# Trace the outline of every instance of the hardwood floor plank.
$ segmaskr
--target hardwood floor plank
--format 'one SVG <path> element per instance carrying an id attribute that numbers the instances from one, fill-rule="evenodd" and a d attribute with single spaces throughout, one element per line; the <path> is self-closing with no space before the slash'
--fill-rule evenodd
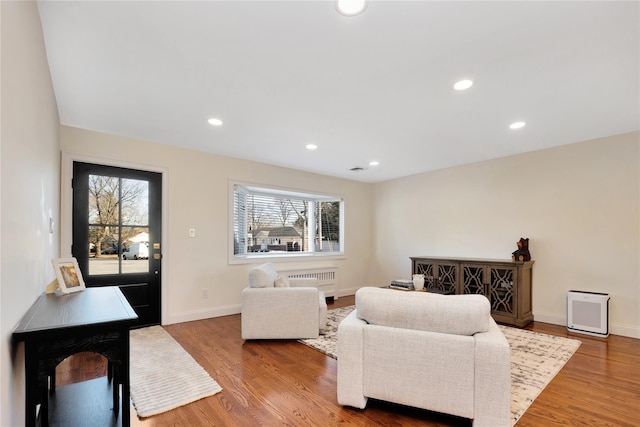
<path id="1" fill-rule="evenodd" d="M 365 410 L 343 407 L 337 403 L 336 390 L 337 361 L 293 340 L 270 340 L 242 341 L 240 331 L 240 315 L 228 316 L 167 326 L 165 328 L 223 388 L 223 392 L 166 413 L 144 419 L 138 419 L 133 409 L 131 419 L 133 427 L 188 426 L 330 426 L 338 425 L 361 426 L 430 426 L 437 427 L 470 426 L 469 420 L 378 401 L 370 400 Z M 640 340 L 612 335 L 606 340 L 567 332 L 565 327 L 535 322 L 524 329 L 581 340 L 582 344 L 571 359 L 534 402 L 518 422 L 517 427 L 544 427 L 556 425 L 631 427 L 640 425 Z M 99 357 L 83 355 L 85 360 L 62 362 L 58 379 L 72 382 L 106 372 Z M 354 296 L 340 298 L 329 305 L 329 309 L 354 304 Z M 73 373 L 79 369 L 83 374 Z"/>

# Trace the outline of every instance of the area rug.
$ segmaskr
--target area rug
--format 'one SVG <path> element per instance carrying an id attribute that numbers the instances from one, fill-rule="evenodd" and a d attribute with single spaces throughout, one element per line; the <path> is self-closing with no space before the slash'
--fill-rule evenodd
<path id="1" fill-rule="evenodd" d="M 138 416 L 142 418 L 168 411 L 222 391 L 222 389 L 196 361 L 161 326 L 154 326 L 130 331 L 130 394 Z"/>
<path id="2" fill-rule="evenodd" d="M 511 347 L 511 406 L 512 426 L 516 423 L 536 398 L 568 361 L 581 344 L 579 340 L 565 338 L 499 325 Z M 336 359 L 337 329 L 339 323 L 356 307 L 348 306 L 327 311 L 328 323 L 326 330 L 318 339 L 299 340 L 304 344 L 326 354 Z"/>

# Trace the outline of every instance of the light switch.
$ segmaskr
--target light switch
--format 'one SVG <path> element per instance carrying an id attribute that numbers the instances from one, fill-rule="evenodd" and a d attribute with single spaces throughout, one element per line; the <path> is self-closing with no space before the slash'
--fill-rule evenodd
<path id="1" fill-rule="evenodd" d="M 190 238 L 195 238 L 196 236 L 196 230 L 195 228 L 191 228 L 188 230 L 188 234 Z"/>

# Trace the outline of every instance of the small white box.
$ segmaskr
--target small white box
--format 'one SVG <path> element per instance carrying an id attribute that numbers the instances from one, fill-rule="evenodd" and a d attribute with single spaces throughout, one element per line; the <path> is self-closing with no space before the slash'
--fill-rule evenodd
<path id="1" fill-rule="evenodd" d="M 571 331 L 606 338 L 609 334 L 609 302 L 610 298 L 608 294 L 602 293 L 572 290 L 568 292 L 567 301 L 567 329 Z"/>

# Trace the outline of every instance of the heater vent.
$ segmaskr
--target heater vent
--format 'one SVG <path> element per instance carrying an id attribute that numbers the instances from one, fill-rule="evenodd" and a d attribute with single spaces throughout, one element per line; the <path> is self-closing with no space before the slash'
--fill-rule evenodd
<path id="1" fill-rule="evenodd" d="M 334 267 L 330 267 L 328 268 L 322 268 L 298 270 L 280 271 L 280 273 L 290 278 L 316 278 L 318 281 L 318 289 L 324 292 L 326 297 L 338 298 L 337 289 L 338 269 Z"/>

